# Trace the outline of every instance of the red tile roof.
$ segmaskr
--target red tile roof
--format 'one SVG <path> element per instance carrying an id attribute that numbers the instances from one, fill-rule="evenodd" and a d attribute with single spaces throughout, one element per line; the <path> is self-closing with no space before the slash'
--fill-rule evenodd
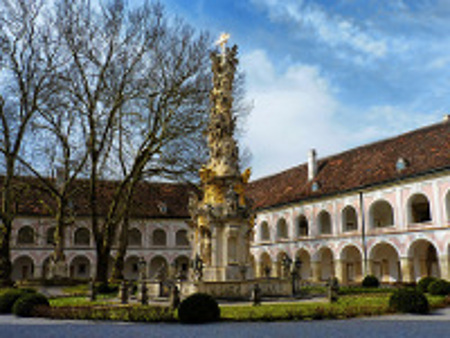
<path id="1" fill-rule="evenodd" d="M 444 122 L 413 131 L 388 139 L 356 148 L 318 161 L 318 173 L 313 181 L 307 181 L 307 163 L 274 175 L 251 182 L 248 193 L 253 202 L 254 209 L 265 209 L 313 198 L 337 194 L 341 192 L 365 188 L 370 186 L 421 175 L 434 171 L 450 170 L 450 122 Z M 396 170 L 396 164 L 399 158 L 405 159 L 407 163 L 406 168 L 400 172 Z M 320 188 L 315 192 L 312 191 L 312 182 L 317 182 Z"/>
<path id="2" fill-rule="evenodd" d="M 307 180 L 307 165 L 303 164 L 280 173 L 254 181 L 249 184 L 248 195 L 253 202 L 253 209 L 259 210 L 359 189 L 425 174 L 435 171 L 450 170 L 450 122 L 444 122 L 413 131 L 399 136 L 356 148 L 318 161 L 318 174 L 312 182 Z M 141 218 L 189 218 L 188 208 L 189 193 L 195 189 L 185 184 L 140 182 L 133 198 L 132 217 Z M 50 216 L 54 203 L 48 194 L 35 188 L 36 179 L 21 177 L 18 179 L 24 183 L 20 195 L 20 201 L 17 206 L 18 214 Z M 73 202 L 75 214 L 79 216 L 86 216 L 90 215 L 89 202 L 89 180 L 77 180 Z M 99 215 L 106 215 L 114 190 L 118 186 L 118 181 L 100 181 L 99 186 Z M 407 162 L 406 168 L 400 172 L 395 168 L 398 158 L 404 158 Z M 316 181 L 320 185 L 317 191 L 312 191 L 312 183 Z"/>
<path id="3" fill-rule="evenodd" d="M 131 214 L 133 218 L 188 218 L 189 216 L 187 208 L 190 191 L 194 191 L 193 187 L 186 184 L 168 183 L 140 182 L 134 192 Z M 16 206 L 18 214 L 22 215 L 37 216 L 53 216 L 55 203 L 49 193 L 39 188 L 39 182 L 36 178 L 26 177 L 20 177 L 16 179 L 20 183 L 19 188 L 19 201 Z M 76 181 L 71 203 L 76 216 L 89 216 L 91 213 L 89 205 L 89 180 L 80 179 Z M 99 181 L 98 185 L 99 215 L 106 215 L 108 211 L 115 190 L 118 186 L 119 181 Z"/>

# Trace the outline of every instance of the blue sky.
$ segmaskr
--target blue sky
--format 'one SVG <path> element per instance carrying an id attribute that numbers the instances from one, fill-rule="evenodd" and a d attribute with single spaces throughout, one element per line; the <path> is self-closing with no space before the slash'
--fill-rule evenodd
<path id="1" fill-rule="evenodd" d="M 241 69 L 246 73 L 247 100 L 254 106 L 246 126 L 247 131 L 242 141 L 252 152 L 253 179 L 275 173 L 306 161 L 308 148 L 316 148 L 319 158 L 442 120 L 444 114 L 450 112 L 450 0 L 213 0 L 161 0 L 170 14 L 178 14 L 198 29 L 207 29 L 217 36 L 224 31 L 231 33 L 231 42 L 239 45 Z"/>

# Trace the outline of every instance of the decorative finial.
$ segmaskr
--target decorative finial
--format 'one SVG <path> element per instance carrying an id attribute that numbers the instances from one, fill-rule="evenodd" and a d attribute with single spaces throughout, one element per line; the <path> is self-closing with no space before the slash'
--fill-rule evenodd
<path id="1" fill-rule="evenodd" d="M 230 34 L 225 32 L 221 34 L 217 42 L 216 41 L 216 45 L 219 45 L 221 49 L 223 54 L 225 53 L 225 47 L 230 37 Z"/>

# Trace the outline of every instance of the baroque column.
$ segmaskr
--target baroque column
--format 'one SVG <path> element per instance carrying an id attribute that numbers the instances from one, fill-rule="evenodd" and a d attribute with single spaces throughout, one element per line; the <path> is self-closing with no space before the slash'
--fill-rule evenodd
<path id="1" fill-rule="evenodd" d="M 191 196 L 189 207 L 194 237 L 193 258 L 200 257 L 204 266 L 203 279 L 207 281 L 241 280 L 243 271 L 251 275 L 250 252 L 250 241 L 252 233 L 253 217 L 250 212 L 249 204 L 245 196 L 245 191 L 250 175 L 250 168 L 241 174 L 239 166 L 239 151 L 234 135 L 236 119 L 233 113 L 233 86 L 237 63 L 237 47 L 226 47 L 227 35 L 220 37 L 221 53 L 215 52 L 211 53 L 213 80 L 213 88 L 210 95 L 211 106 L 209 123 L 207 133 L 207 140 L 209 151 L 209 160 L 201 169 L 199 173 L 201 182 L 201 196 Z"/>

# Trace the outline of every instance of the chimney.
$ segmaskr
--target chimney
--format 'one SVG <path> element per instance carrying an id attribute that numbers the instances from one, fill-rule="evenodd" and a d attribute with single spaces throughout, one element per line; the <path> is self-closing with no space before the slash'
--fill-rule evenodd
<path id="1" fill-rule="evenodd" d="M 315 149 L 311 149 L 308 153 L 308 180 L 310 181 L 314 179 L 316 177 L 317 173 L 317 158 L 316 151 Z"/>

